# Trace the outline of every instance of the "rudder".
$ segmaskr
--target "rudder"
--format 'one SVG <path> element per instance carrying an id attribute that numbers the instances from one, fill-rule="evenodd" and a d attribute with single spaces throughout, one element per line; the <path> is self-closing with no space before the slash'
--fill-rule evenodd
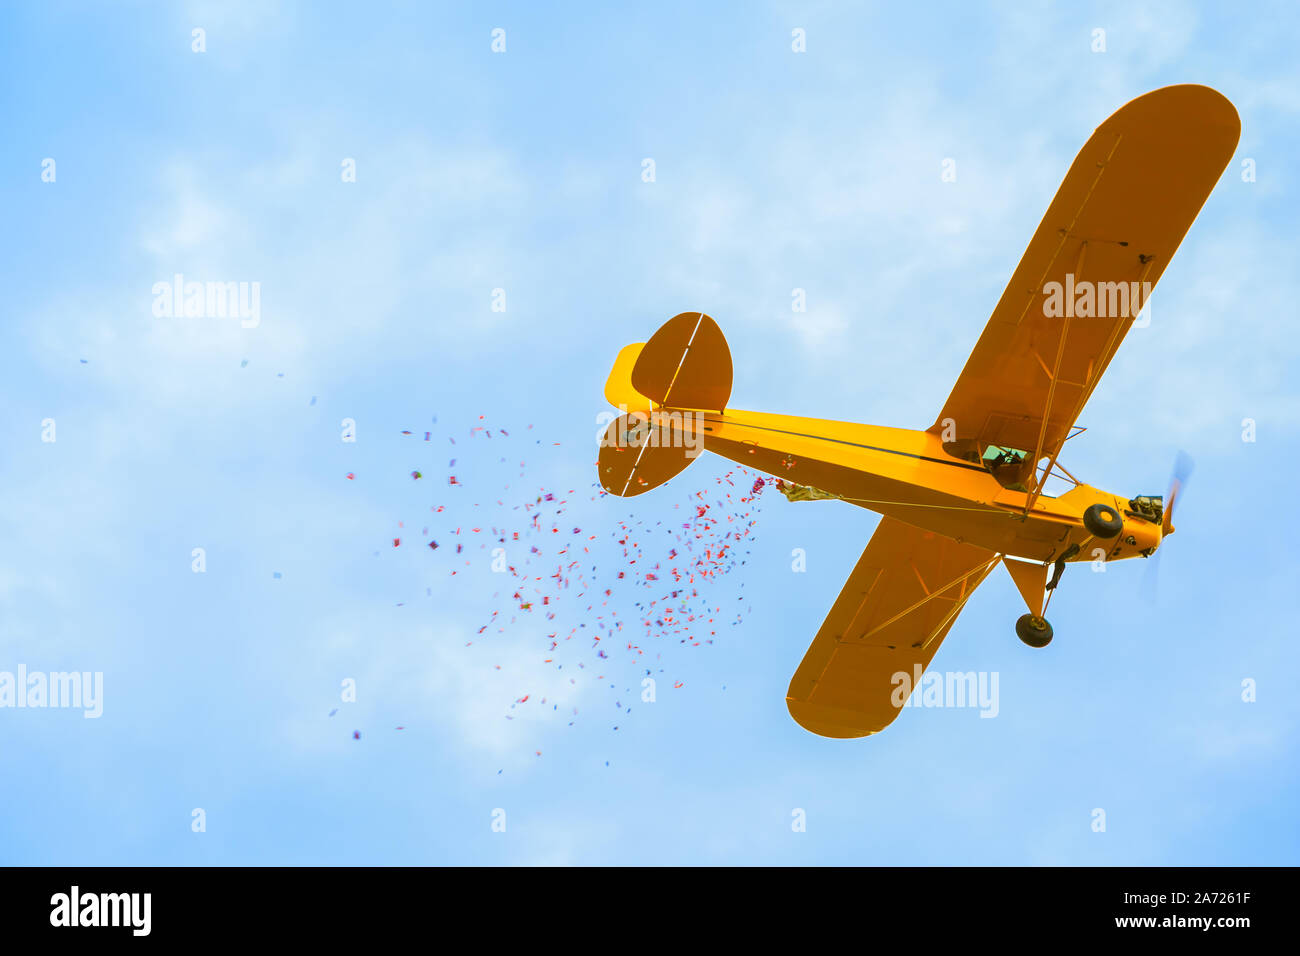
<path id="1" fill-rule="evenodd" d="M 733 365 L 728 345 L 722 331 L 711 317 L 701 312 L 680 313 L 661 326 L 641 349 L 630 374 L 630 383 L 637 393 L 647 397 L 661 407 L 701 409 L 723 412 L 729 399 L 733 378 Z"/>

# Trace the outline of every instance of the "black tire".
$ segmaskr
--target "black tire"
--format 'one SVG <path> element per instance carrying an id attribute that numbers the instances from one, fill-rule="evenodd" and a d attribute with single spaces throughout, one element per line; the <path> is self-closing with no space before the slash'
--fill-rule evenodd
<path id="1" fill-rule="evenodd" d="M 1030 614 L 1024 614 L 1016 622 L 1016 634 L 1022 642 L 1031 647 L 1040 648 L 1047 646 L 1053 638 L 1053 631 L 1051 625 L 1045 619 L 1036 617 Z"/>
<path id="2" fill-rule="evenodd" d="M 1083 513 L 1083 522 L 1087 530 L 1095 537 L 1106 539 L 1113 538 L 1121 533 L 1123 526 L 1122 518 L 1119 512 L 1111 506 L 1100 504 L 1093 504 Z"/>

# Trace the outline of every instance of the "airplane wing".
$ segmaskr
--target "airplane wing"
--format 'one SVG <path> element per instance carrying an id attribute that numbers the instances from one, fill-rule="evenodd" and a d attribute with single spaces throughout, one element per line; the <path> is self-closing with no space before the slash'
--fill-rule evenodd
<path id="1" fill-rule="evenodd" d="M 1105 121 L 1082 148 L 1041 222 L 931 431 L 942 434 L 947 419 L 954 422 L 956 437 L 1035 453 L 1035 461 L 1055 456 L 1116 350 L 1231 158 L 1239 138 L 1240 122 L 1232 104 L 1216 91 L 1196 84 L 1162 88 L 1131 101 Z M 1049 300 L 1049 283 L 1061 284 L 1055 306 Z"/>
<path id="2" fill-rule="evenodd" d="M 879 731 L 893 721 L 907 696 L 901 689 L 913 688 L 973 591 L 1000 559 L 995 553 L 884 516 L 790 682 L 786 703 L 792 716 L 802 727 L 822 736 L 842 738 L 865 736 Z M 906 673 L 906 685 L 894 677 Z"/>

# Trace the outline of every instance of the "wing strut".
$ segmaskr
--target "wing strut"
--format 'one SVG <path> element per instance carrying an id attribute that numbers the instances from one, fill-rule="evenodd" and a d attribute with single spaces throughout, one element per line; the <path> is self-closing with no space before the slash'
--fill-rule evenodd
<path id="1" fill-rule="evenodd" d="M 1068 336 L 1073 309 L 1067 308 L 1062 328 L 1056 357 L 1051 375 L 1048 393 L 1033 457 L 1033 468 L 1037 469 L 1045 438 L 1062 360 Z M 1079 283 L 1089 242 L 1085 240 L 1081 243 L 1074 270 L 1074 282 Z M 1030 507 L 1038 494 L 1034 494 L 1027 502 L 1024 512 L 1027 516 Z"/>
<path id="2" fill-rule="evenodd" d="M 1118 340 L 1127 330 L 1146 305 L 1146 299 L 1142 299 L 1140 306 L 1130 302 L 1129 315 L 1120 317 L 1113 327 L 1102 355 L 1109 355 L 1117 345 Z M 1107 364 L 1099 364 L 1086 379 L 1070 416 L 1070 422 L 1076 422 L 1106 368 Z M 1075 434 L 1069 434 L 1053 452 L 1041 480 L 1035 482 L 1035 487 L 1027 498 L 1024 512 L 1025 516 L 1038 498 L 1053 467 L 1057 467 L 1057 460 L 1064 445 Z M 1145 283 L 1154 263 L 1154 257 L 1145 257 L 1142 270 L 1135 285 L 1139 296 L 1145 288 Z M 1047 413 L 1045 412 L 1039 440 L 1041 446 L 1047 421 Z M 1080 251 L 1080 264 L 1086 245 L 1086 241 Z M 1051 406 L 1052 394 L 1049 390 L 1048 412 Z M 1037 450 L 1034 459 L 1037 468 Z M 1051 386 L 1054 391 L 1055 383 L 1054 378 Z M 1063 330 L 1062 347 L 1065 340 Z M 1060 350 L 1058 350 L 1058 363 L 1060 359 Z"/>
<path id="3" fill-rule="evenodd" d="M 959 584 L 963 585 L 974 576 L 983 574 L 1003 556 L 997 553 L 988 562 L 970 569 L 939 589 L 929 592 L 922 598 L 903 610 L 877 625 L 863 635 L 862 639 L 872 636 L 886 627 L 914 611 L 930 601 L 939 597 Z M 943 619 L 935 630 L 928 635 L 925 640 L 912 644 L 917 648 L 924 648 L 938 631 L 949 622 L 952 614 Z M 953 613 L 960 609 L 962 603 L 960 599 L 965 593 L 964 586 L 958 597 L 957 605 Z"/>

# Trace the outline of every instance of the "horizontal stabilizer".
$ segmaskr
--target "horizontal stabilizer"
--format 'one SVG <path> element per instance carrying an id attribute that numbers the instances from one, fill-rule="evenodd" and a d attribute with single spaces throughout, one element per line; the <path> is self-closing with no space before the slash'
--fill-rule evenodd
<path id="1" fill-rule="evenodd" d="M 609 424 L 602 438 L 598 461 L 598 476 L 603 489 L 614 495 L 628 497 L 639 495 L 664 483 L 686 468 L 702 449 L 702 435 L 696 431 L 697 421 L 694 415 L 677 413 L 656 413 L 652 415 L 632 413 L 623 415 Z"/>

